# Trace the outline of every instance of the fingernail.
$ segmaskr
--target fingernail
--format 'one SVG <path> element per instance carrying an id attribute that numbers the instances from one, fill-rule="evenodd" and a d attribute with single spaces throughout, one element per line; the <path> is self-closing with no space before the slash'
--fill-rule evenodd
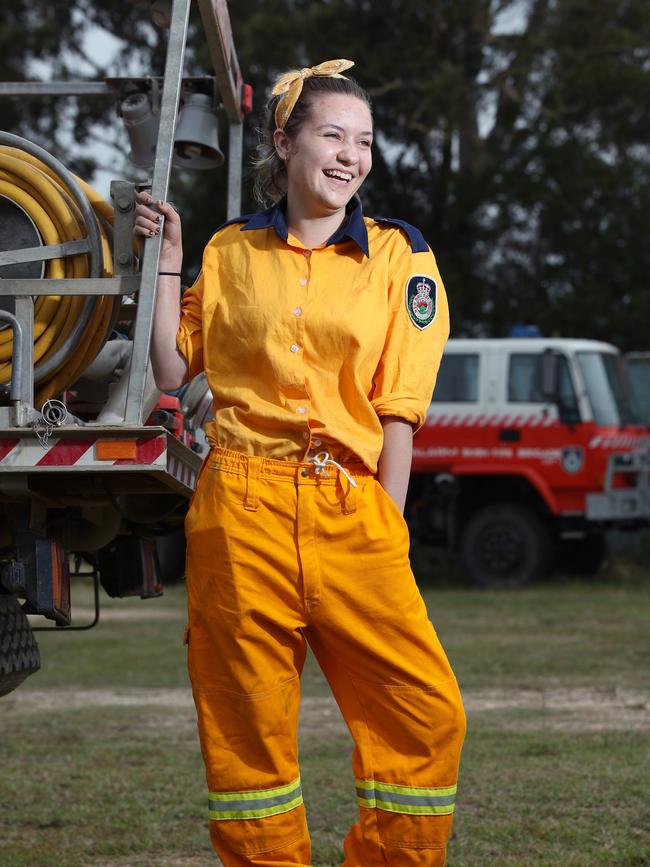
<path id="1" fill-rule="evenodd" d="M 158 223 L 160 223 L 160 219 L 161 219 L 159 215 L 155 217 L 155 221 Z"/>
<path id="2" fill-rule="evenodd" d="M 155 233 L 154 230 L 149 230 L 149 234 L 150 236 L 154 236 Z"/>
<path id="3" fill-rule="evenodd" d="M 159 235 L 160 233 L 160 228 L 157 228 L 154 233 L 155 235 Z"/>
<path id="4" fill-rule="evenodd" d="M 158 200 L 157 204 L 160 206 L 163 206 L 164 204 L 165 203 L 161 200 Z"/>

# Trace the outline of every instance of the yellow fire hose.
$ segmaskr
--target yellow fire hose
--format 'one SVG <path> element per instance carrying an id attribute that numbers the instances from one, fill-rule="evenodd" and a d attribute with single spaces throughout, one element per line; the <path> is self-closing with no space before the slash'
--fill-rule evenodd
<path id="1" fill-rule="evenodd" d="M 62 243 L 85 238 L 87 233 L 79 207 L 63 182 L 49 167 L 32 155 L 17 148 L 0 146 L 0 194 L 19 205 L 33 221 L 45 245 Z M 82 338 L 72 350 L 37 387 L 34 403 L 39 410 L 45 401 L 60 394 L 71 386 L 96 356 L 108 337 L 115 308 L 121 301 L 120 296 L 100 296 Z M 85 301 L 84 295 L 65 295 L 37 296 L 34 313 L 34 364 L 36 369 L 54 355 L 65 342 L 81 312 Z M 98 220 L 103 252 L 102 276 L 110 276 L 112 272 L 112 255 L 105 224 L 113 222 L 113 208 L 81 179 L 76 178 L 88 198 Z M 89 276 L 89 258 L 85 254 L 46 260 L 45 276 L 51 278 L 76 278 Z M 13 336 L 10 329 L 0 330 L 0 383 L 10 380 Z"/>

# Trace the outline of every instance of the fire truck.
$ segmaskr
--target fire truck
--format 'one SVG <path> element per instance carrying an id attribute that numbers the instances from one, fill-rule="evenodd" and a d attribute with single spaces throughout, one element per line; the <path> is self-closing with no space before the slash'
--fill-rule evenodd
<path id="1" fill-rule="evenodd" d="M 624 363 L 618 350 L 610 344 L 588 340 L 525 337 L 497 339 L 451 339 L 445 350 L 433 399 L 424 425 L 414 438 L 413 472 L 406 512 L 414 539 L 424 544 L 447 546 L 457 553 L 462 569 L 475 584 L 486 586 L 514 586 L 542 577 L 560 557 L 567 568 L 583 572 L 597 571 L 605 555 L 605 532 L 610 528 L 635 529 L 647 525 L 650 514 L 650 467 L 649 432 L 634 410 Z"/>
<path id="2" fill-rule="evenodd" d="M 110 204 L 42 147 L 9 132 L 0 132 L 0 581 L 0 696 L 12 690 L 41 664 L 30 615 L 43 615 L 55 624 L 38 627 L 63 633 L 92 626 L 99 618 L 99 584 L 110 596 L 159 596 L 164 577 L 183 574 L 182 525 L 206 444 L 200 428 L 212 402 L 205 381 L 197 378 L 181 394 L 163 395 L 155 386 L 148 361 L 161 241 L 156 235 L 136 249 L 132 235 L 137 184 L 119 179 L 112 182 Z M 171 4 L 151 4 L 153 23 L 168 32 L 164 75 L 96 81 L 0 83 L 0 96 L 9 98 L 68 97 L 107 98 L 115 102 L 129 134 L 132 162 L 152 172 L 145 183 L 156 200 L 166 200 L 172 166 L 206 169 L 225 161 L 218 142 L 217 113 L 228 118 L 228 218 L 239 215 L 244 120 L 252 94 L 242 80 L 225 0 L 197 0 L 214 71 L 213 75 L 184 77 L 183 70 L 191 0 L 176 0 Z M 79 562 L 90 564 L 95 585 L 95 618 L 91 624 L 72 623 L 69 569 Z"/>

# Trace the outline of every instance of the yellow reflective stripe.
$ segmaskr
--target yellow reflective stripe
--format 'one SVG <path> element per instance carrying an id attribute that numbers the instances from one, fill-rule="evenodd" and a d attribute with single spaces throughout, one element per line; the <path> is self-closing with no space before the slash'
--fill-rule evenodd
<path id="1" fill-rule="evenodd" d="M 274 788 L 254 791 L 238 792 L 234 791 L 228 792 L 209 792 L 209 799 L 213 801 L 229 801 L 234 799 L 241 800 L 253 800 L 279 796 L 287 793 L 295 789 L 300 786 L 301 781 L 300 777 L 288 785 Z"/>
<path id="2" fill-rule="evenodd" d="M 300 778 L 287 785 L 268 789 L 238 792 L 209 792 L 209 819 L 220 820 L 262 818 L 290 811 L 302 803 L 302 793 Z"/>
<path id="3" fill-rule="evenodd" d="M 395 804 L 383 801 L 369 800 L 358 798 L 360 805 L 369 808 L 373 808 L 395 813 L 419 815 L 450 815 L 454 813 L 455 809 L 455 805 L 438 806 L 434 805 L 425 806 L 402 804 Z"/>
<path id="4" fill-rule="evenodd" d="M 301 794 L 297 798 L 284 804 L 257 809 L 237 810 L 209 810 L 209 818 L 216 821 L 227 820 L 235 820 L 261 818 L 271 816 L 290 811 L 304 802 Z"/>
<path id="5" fill-rule="evenodd" d="M 394 785 L 372 780 L 368 781 L 359 780 L 355 780 L 356 787 L 369 790 L 392 792 L 399 794 L 418 796 L 436 796 L 455 795 L 457 791 L 457 785 L 447 787 L 431 788 Z"/>
<path id="6" fill-rule="evenodd" d="M 373 808 L 397 813 L 419 815 L 448 815 L 454 813 L 456 786 L 431 788 L 407 786 L 401 786 L 374 781 L 368 781 L 356 780 L 357 796 L 360 805 L 367 808 Z"/>

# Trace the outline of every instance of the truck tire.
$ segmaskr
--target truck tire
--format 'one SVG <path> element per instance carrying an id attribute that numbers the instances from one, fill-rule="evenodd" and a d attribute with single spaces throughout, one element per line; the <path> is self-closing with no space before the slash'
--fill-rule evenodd
<path id="1" fill-rule="evenodd" d="M 526 584 L 543 576 L 548 570 L 551 562 L 552 546 L 550 533 L 538 517 L 530 510 L 524 506 L 512 503 L 494 503 L 482 507 L 471 516 L 461 534 L 459 552 L 461 565 L 464 571 L 475 584 L 486 587 L 512 587 Z"/>
<path id="2" fill-rule="evenodd" d="M 14 596 L 0 594 L 0 696 L 4 696 L 16 688 L 31 674 L 40 669 L 40 655 L 34 634 L 18 599 Z"/>

